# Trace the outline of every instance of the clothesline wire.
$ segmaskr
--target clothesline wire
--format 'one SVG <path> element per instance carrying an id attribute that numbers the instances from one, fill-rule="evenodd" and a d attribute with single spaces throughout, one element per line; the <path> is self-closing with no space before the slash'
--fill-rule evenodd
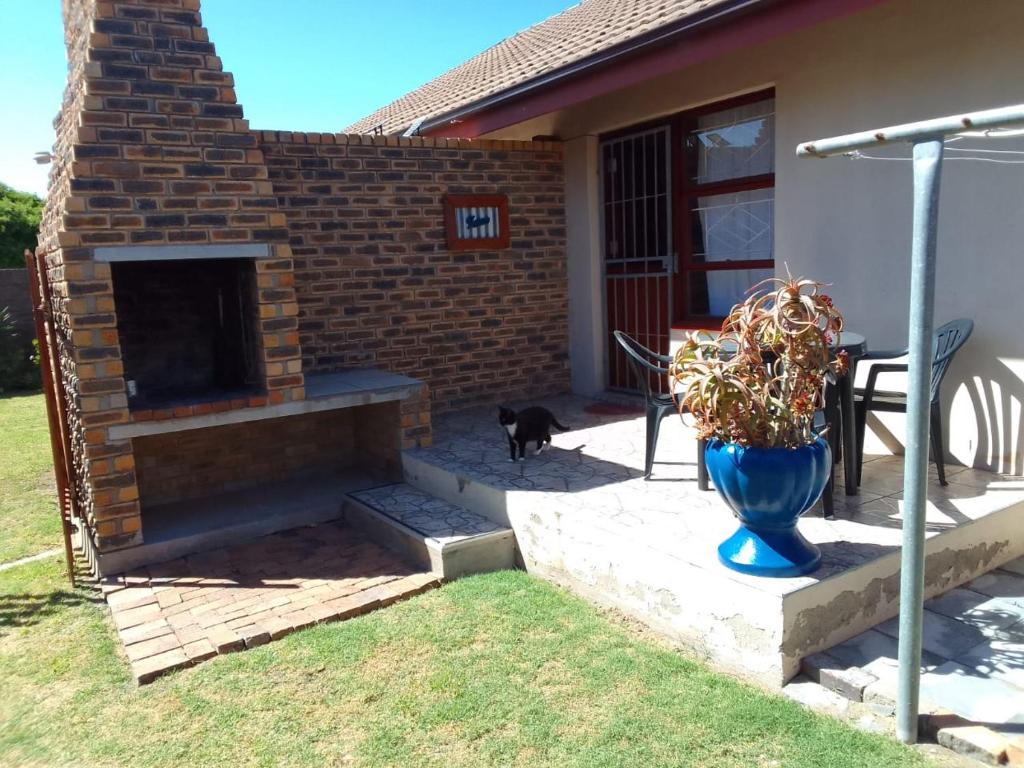
<path id="1" fill-rule="evenodd" d="M 959 152 L 963 152 L 965 153 L 972 152 L 991 154 L 1024 155 L 1024 150 L 1000 150 L 976 148 L 963 148 L 946 146 L 946 151 Z"/>
<path id="2" fill-rule="evenodd" d="M 1013 165 L 1020 164 L 1024 164 L 1024 159 L 1020 160 L 1007 160 L 995 158 L 981 157 L 964 157 L 955 156 L 945 158 L 945 161 L 962 161 L 985 162 L 993 164 Z M 890 157 L 869 155 L 857 150 L 849 152 L 843 154 L 846 158 L 859 160 L 861 159 L 870 160 L 903 162 L 912 162 L 912 158 L 906 157 Z M 1024 154 L 1023 152 L 1013 154 Z"/>
<path id="3" fill-rule="evenodd" d="M 1009 150 L 954 147 L 948 145 L 966 138 L 1010 138 L 1024 136 L 1024 129 L 993 129 L 982 131 L 971 131 L 949 137 L 944 140 L 946 151 L 953 152 L 981 154 L 1024 156 L 1024 150 Z M 891 157 L 872 155 L 867 154 L 859 150 L 843 153 L 848 159 L 860 159 L 905 162 L 911 162 L 913 158 L 905 157 Z M 985 157 L 966 157 L 952 156 L 945 159 L 949 161 L 969 161 L 1011 165 L 1018 164 L 1024 164 L 1024 160 L 1013 160 Z"/>

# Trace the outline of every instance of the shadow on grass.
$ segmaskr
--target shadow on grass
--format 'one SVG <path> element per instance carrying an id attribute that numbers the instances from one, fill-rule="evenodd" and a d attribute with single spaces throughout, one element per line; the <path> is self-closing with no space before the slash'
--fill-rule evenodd
<path id="1" fill-rule="evenodd" d="M 48 593 L 4 594 L 0 595 L 0 638 L 12 629 L 33 626 L 65 610 L 85 604 L 100 604 L 100 599 L 77 591 L 69 590 L 60 590 Z"/>

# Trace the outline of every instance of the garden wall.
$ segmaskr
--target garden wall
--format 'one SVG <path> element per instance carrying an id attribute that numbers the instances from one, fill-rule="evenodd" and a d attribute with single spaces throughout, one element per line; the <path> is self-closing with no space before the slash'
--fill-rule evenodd
<path id="1" fill-rule="evenodd" d="M 370 365 L 428 381 L 435 409 L 444 410 L 569 390 L 567 277 L 565 249 L 564 180 L 560 143 L 382 137 L 257 131 L 279 210 L 284 211 L 289 231 L 300 316 L 300 344 L 306 373 Z M 511 241 L 508 249 L 452 252 L 446 249 L 442 207 L 444 194 L 506 194 L 509 200 Z"/>

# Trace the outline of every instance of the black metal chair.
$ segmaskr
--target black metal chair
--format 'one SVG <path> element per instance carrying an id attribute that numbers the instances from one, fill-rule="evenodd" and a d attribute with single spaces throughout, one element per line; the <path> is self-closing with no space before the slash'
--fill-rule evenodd
<path id="1" fill-rule="evenodd" d="M 968 319 L 958 319 L 947 323 L 936 330 L 933 339 L 933 359 L 930 389 L 930 434 L 931 446 L 940 484 L 946 486 L 944 467 L 944 449 L 942 441 L 942 421 L 940 401 L 940 390 L 942 382 L 955 354 L 969 338 L 973 330 L 973 322 Z M 903 392 L 883 391 L 876 388 L 878 374 L 908 371 L 908 363 L 877 363 L 872 365 L 864 389 L 856 389 L 856 424 L 858 480 L 862 474 L 866 416 L 868 411 L 893 412 L 907 413 L 907 394 Z M 861 361 L 889 360 L 906 356 L 908 349 L 888 351 L 869 352 Z"/>
<path id="2" fill-rule="evenodd" d="M 634 375 L 645 397 L 646 413 L 646 422 L 645 479 L 650 479 L 662 418 L 677 409 L 671 394 L 656 393 L 651 385 L 651 373 L 666 381 L 673 360 L 671 356 L 659 354 L 647 348 L 624 332 L 616 330 L 613 334 L 616 340 L 625 353 Z M 698 466 L 698 487 L 702 490 L 709 490 L 709 481 L 704 459 L 704 440 L 698 440 L 697 460 Z"/>

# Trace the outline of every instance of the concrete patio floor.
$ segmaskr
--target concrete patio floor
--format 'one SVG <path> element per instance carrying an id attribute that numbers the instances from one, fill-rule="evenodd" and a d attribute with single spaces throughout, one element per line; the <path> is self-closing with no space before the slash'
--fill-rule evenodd
<path id="1" fill-rule="evenodd" d="M 652 480 L 643 480 L 644 419 L 640 410 L 570 395 L 540 401 L 572 430 L 554 436 L 552 450 L 509 464 L 507 442 L 497 420 L 497 408 L 475 409 L 436 417 L 433 447 L 406 452 L 402 458 L 407 483 L 514 529 L 521 563 L 529 570 L 563 584 L 595 601 L 620 608 L 725 666 L 778 686 L 798 672 L 801 658 L 841 642 L 897 614 L 902 493 L 902 458 L 874 456 L 865 466 L 862 486 L 857 496 L 846 496 L 837 470 L 836 520 L 823 520 L 819 507 L 800 522 L 801 531 L 823 550 L 822 568 L 808 576 L 786 579 L 753 578 L 726 569 L 717 561 L 716 546 L 734 530 L 735 519 L 716 493 L 696 490 L 696 441 L 676 416 L 664 419 Z M 929 485 L 927 590 L 930 597 L 957 586 L 1024 553 L 1020 510 L 1024 510 L 1024 480 L 954 466 L 948 469 L 950 485 L 942 489 L 933 476 Z"/>

